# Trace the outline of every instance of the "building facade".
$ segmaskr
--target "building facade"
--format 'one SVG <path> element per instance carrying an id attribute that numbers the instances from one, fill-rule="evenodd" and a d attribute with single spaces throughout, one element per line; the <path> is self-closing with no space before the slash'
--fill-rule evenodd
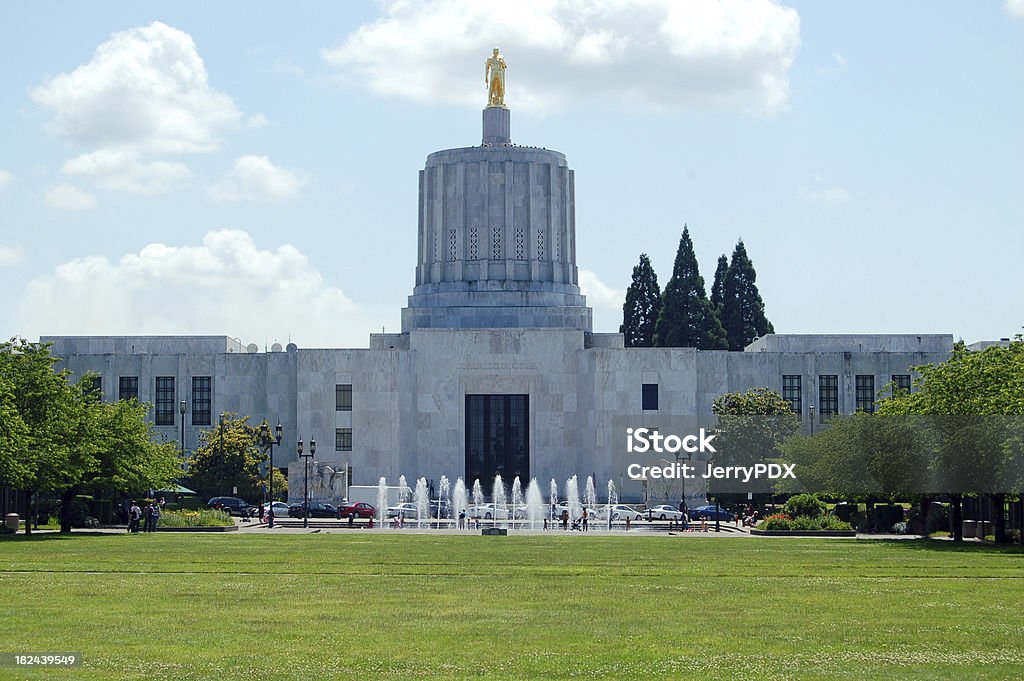
<path id="1" fill-rule="evenodd" d="M 742 352 L 702 351 L 686 348 L 625 348 L 620 333 L 593 333 L 590 310 L 578 287 L 575 254 L 574 175 L 562 153 L 511 144 L 508 111 L 501 105 L 484 109 L 482 145 L 432 153 L 420 174 L 418 248 L 414 289 L 402 314 L 402 333 L 371 335 L 367 349 L 301 349 L 292 344 L 266 353 L 224 336 L 110 337 L 43 337 L 74 375 L 95 371 L 104 400 L 136 398 L 154 404 L 152 419 L 161 438 L 195 448 L 200 430 L 216 427 L 219 413 L 230 412 L 284 425 L 285 442 L 317 439 L 317 461 L 351 472 L 351 484 L 371 485 L 400 476 L 490 481 L 494 476 L 564 480 L 573 474 L 614 481 L 625 500 L 641 500 L 647 489 L 625 478 L 621 463 L 627 421 L 710 417 L 713 399 L 726 392 L 766 387 L 782 393 L 807 428 L 813 404 L 815 421 L 872 408 L 877 395 L 890 382 L 909 387 L 913 366 L 946 360 L 953 347 L 952 335 L 771 335 L 756 340 Z M 295 448 L 276 447 L 274 465 L 285 470 L 296 458 Z"/>

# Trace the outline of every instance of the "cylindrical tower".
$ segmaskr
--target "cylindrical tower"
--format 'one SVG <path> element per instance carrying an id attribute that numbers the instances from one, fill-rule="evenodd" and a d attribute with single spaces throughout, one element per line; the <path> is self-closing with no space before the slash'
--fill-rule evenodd
<path id="1" fill-rule="evenodd" d="M 563 154 L 540 148 L 511 145 L 509 109 L 493 105 L 483 111 L 483 145 L 430 153 L 420 174 L 418 242 L 416 285 L 402 313 L 402 331 L 407 332 L 420 328 L 568 328 L 591 332 L 591 312 L 579 290 L 575 255 L 574 176 Z"/>

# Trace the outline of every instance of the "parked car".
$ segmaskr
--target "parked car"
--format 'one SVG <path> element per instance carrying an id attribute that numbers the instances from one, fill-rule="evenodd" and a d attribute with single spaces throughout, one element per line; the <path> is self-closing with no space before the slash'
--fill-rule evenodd
<path id="1" fill-rule="evenodd" d="M 264 511 L 268 516 L 272 508 L 273 514 L 275 518 L 287 517 L 289 514 L 289 506 L 282 502 L 276 501 L 265 505 Z"/>
<path id="2" fill-rule="evenodd" d="M 735 519 L 735 515 L 723 508 L 716 509 L 716 505 L 710 504 L 689 510 L 689 515 L 691 520 L 698 520 L 705 518 L 709 520 L 732 521 Z"/>
<path id="3" fill-rule="evenodd" d="M 340 519 L 346 519 L 354 512 L 357 518 L 375 518 L 377 511 L 374 506 L 366 502 L 355 502 L 341 505 L 338 509 L 338 513 L 337 517 Z"/>
<path id="4" fill-rule="evenodd" d="M 417 519 L 418 510 L 416 504 L 409 502 L 405 502 L 387 508 L 386 515 L 389 518 L 394 518 L 400 515 L 406 519 Z"/>
<path id="5" fill-rule="evenodd" d="M 508 519 L 509 515 L 508 508 L 502 505 L 497 506 L 491 502 L 477 506 L 470 506 L 467 510 L 467 515 L 471 518 L 478 518 L 487 520 L 494 519 Z"/>
<path id="6" fill-rule="evenodd" d="M 668 505 L 658 505 L 647 509 L 646 514 L 648 520 L 670 520 L 677 521 L 682 519 L 683 513 L 675 507 Z"/>
<path id="7" fill-rule="evenodd" d="M 336 507 L 329 503 L 315 502 L 308 502 L 308 517 L 315 518 L 336 518 L 338 512 Z M 304 513 L 304 504 L 300 503 L 289 505 L 288 515 L 292 517 L 302 518 Z"/>
<path id="8" fill-rule="evenodd" d="M 252 505 L 240 498 L 221 496 L 211 498 L 208 503 L 209 508 L 219 509 L 224 511 L 231 515 L 246 517 L 255 515 L 258 511 L 258 507 Z"/>
<path id="9" fill-rule="evenodd" d="M 638 521 L 642 519 L 642 514 L 629 506 L 618 504 L 611 507 L 611 518 L 613 522 L 620 521 L 624 521 L 628 519 L 631 521 Z M 606 506 L 601 509 L 600 518 L 607 520 L 608 507 Z"/>

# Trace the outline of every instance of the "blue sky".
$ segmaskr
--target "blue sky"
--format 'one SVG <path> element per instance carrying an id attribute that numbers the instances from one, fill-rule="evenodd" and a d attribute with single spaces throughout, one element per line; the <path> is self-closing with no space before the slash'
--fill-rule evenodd
<path id="1" fill-rule="evenodd" d="M 8 296 L 0 314 L 1 335 L 179 333 L 224 334 L 261 345 L 292 340 L 302 347 L 365 347 L 370 331 L 395 330 L 414 276 L 418 170 L 432 150 L 479 144 L 484 60 L 494 45 L 506 55 L 513 142 L 562 150 L 576 172 L 578 263 L 598 331 L 617 331 L 624 290 L 640 253 L 648 252 L 664 285 L 683 224 L 688 223 L 708 287 L 718 257 L 742 237 L 754 261 L 768 316 L 779 333 L 952 333 L 969 341 L 1016 335 L 1024 322 L 1019 272 L 1024 235 L 1024 2 L 710 2 L 559 0 L 507 3 L 446 0 L 442 2 L 248 3 L 183 3 L 3 3 L 0 10 L 0 285 Z"/>

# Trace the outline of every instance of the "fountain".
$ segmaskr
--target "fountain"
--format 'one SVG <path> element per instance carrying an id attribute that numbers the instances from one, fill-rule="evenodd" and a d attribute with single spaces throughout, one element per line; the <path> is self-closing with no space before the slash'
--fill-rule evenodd
<path id="1" fill-rule="evenodd" d="M 408 493 L 409 489 L 405 475 L 401 475 L 399 479 L 399 503 L 405 503 L 409 501 L 409 497 Z"/>
<path id="2" fill-rule="evenodd" d="M 422 522 L 425 518 L 429 523 L 430 517 L 430 501 L 429 494 L 425 477 L 421 477 L 417 480 L 413 499 L 416 507 L 417 523 L 417 528 L 421 527 Z"/>
<path id="3" fill-rule="evenodd" d="M 377 520 L 379 529 L 384 529 L 386 517 L 387 497 L 387 483 L 385 477 L 380 477 L 378 485 L 377 498 Z"/>
<path id="4" fill-rule="evenodd" d="M 512 487 L 511 498 L 512 507 L 510 516 L 512 529 L 515 529 L 515 524 L 516 516 L 522 506 L 524 501 L 521 486 L 520 478 L 516 476 L 513 481 Z"/>
<path id="5" fill-rule="evenodd" d="M 549 521 L 553 524 L 555 521 L 555 512 L 558 502 L 558 488 L 556 480 L 553 477 L 550 482 L 549 490 L 550 504 Z"/>
<path id="6" fill-rule="evenodd" d="M 484 495 L 480 481 L 476 479 L 473 484 L 472 493 L 474 509 L 476 515 L 479 518 L 481 514 L 481 508 L 484 503 Z"/>
<path id="7" fill-rule="evenodd" d="M 607 488 L 608 502 L 607 512 L 608 518 L 608 529 L 612 530 L 612 522 L 613 510 L 618 502 L 618 495 L 613 480 L 609 479 Z"/>
<path id="8" fill-rule="evenodd" d="M 596 487 L 592 476 L 587 476 L 584 494 L 584 504 L 588 509 L 590 515 L 592 515 L 597 505 Z"/>
<path id="9" fill-rule="evenodd" d="M 445 511 L 448 510 L 447 517 L 450 518 L 450 503 L 447 504 L 448 508 L 446 509 L 446 500 L 450 500 L 451 495 L 450 484 L 447 476 L 442 475 L 439 482 L 438 507 L 437 515 L 438 523 L 438 528 L 440 528 L 442 518 L 446 517 Z"/>
<path id="10" fill-rule="evenodd" d="M 566 481 L 566 502 L 568 506 L 570 521 L 572 523 L 581 516 L 582 506 L 580 501 L 577 476 L 574 475 Z"/>
<path id="11" fill-rule="evenodd" d="M 494 505 L 493 518 L 495 528 L 498 524 L 500 509 L 507 508 L 506 494 L 504 488 L 502 479 L 500 474 L 496 474 L 493 487 L 493 501 Z"/>
<path id="12" fill-rule="evenodd" d="M 466 485 L 460 476 L 456 481 L 452 497 L 452 518 L 458 518 L 461 513 L 467 511 L 468 505 L 467 492 Z"/>
<path id="13" fill-rule="evenodd" d="M 541 491 L 536 479 L 534 477 L 529 483 L 526 494 L 526 503 L 527 517 L 529 521 L 531 530 L 536 530 L 538 524 L 542 522 L 544 511 L 544 503 Z"/>

